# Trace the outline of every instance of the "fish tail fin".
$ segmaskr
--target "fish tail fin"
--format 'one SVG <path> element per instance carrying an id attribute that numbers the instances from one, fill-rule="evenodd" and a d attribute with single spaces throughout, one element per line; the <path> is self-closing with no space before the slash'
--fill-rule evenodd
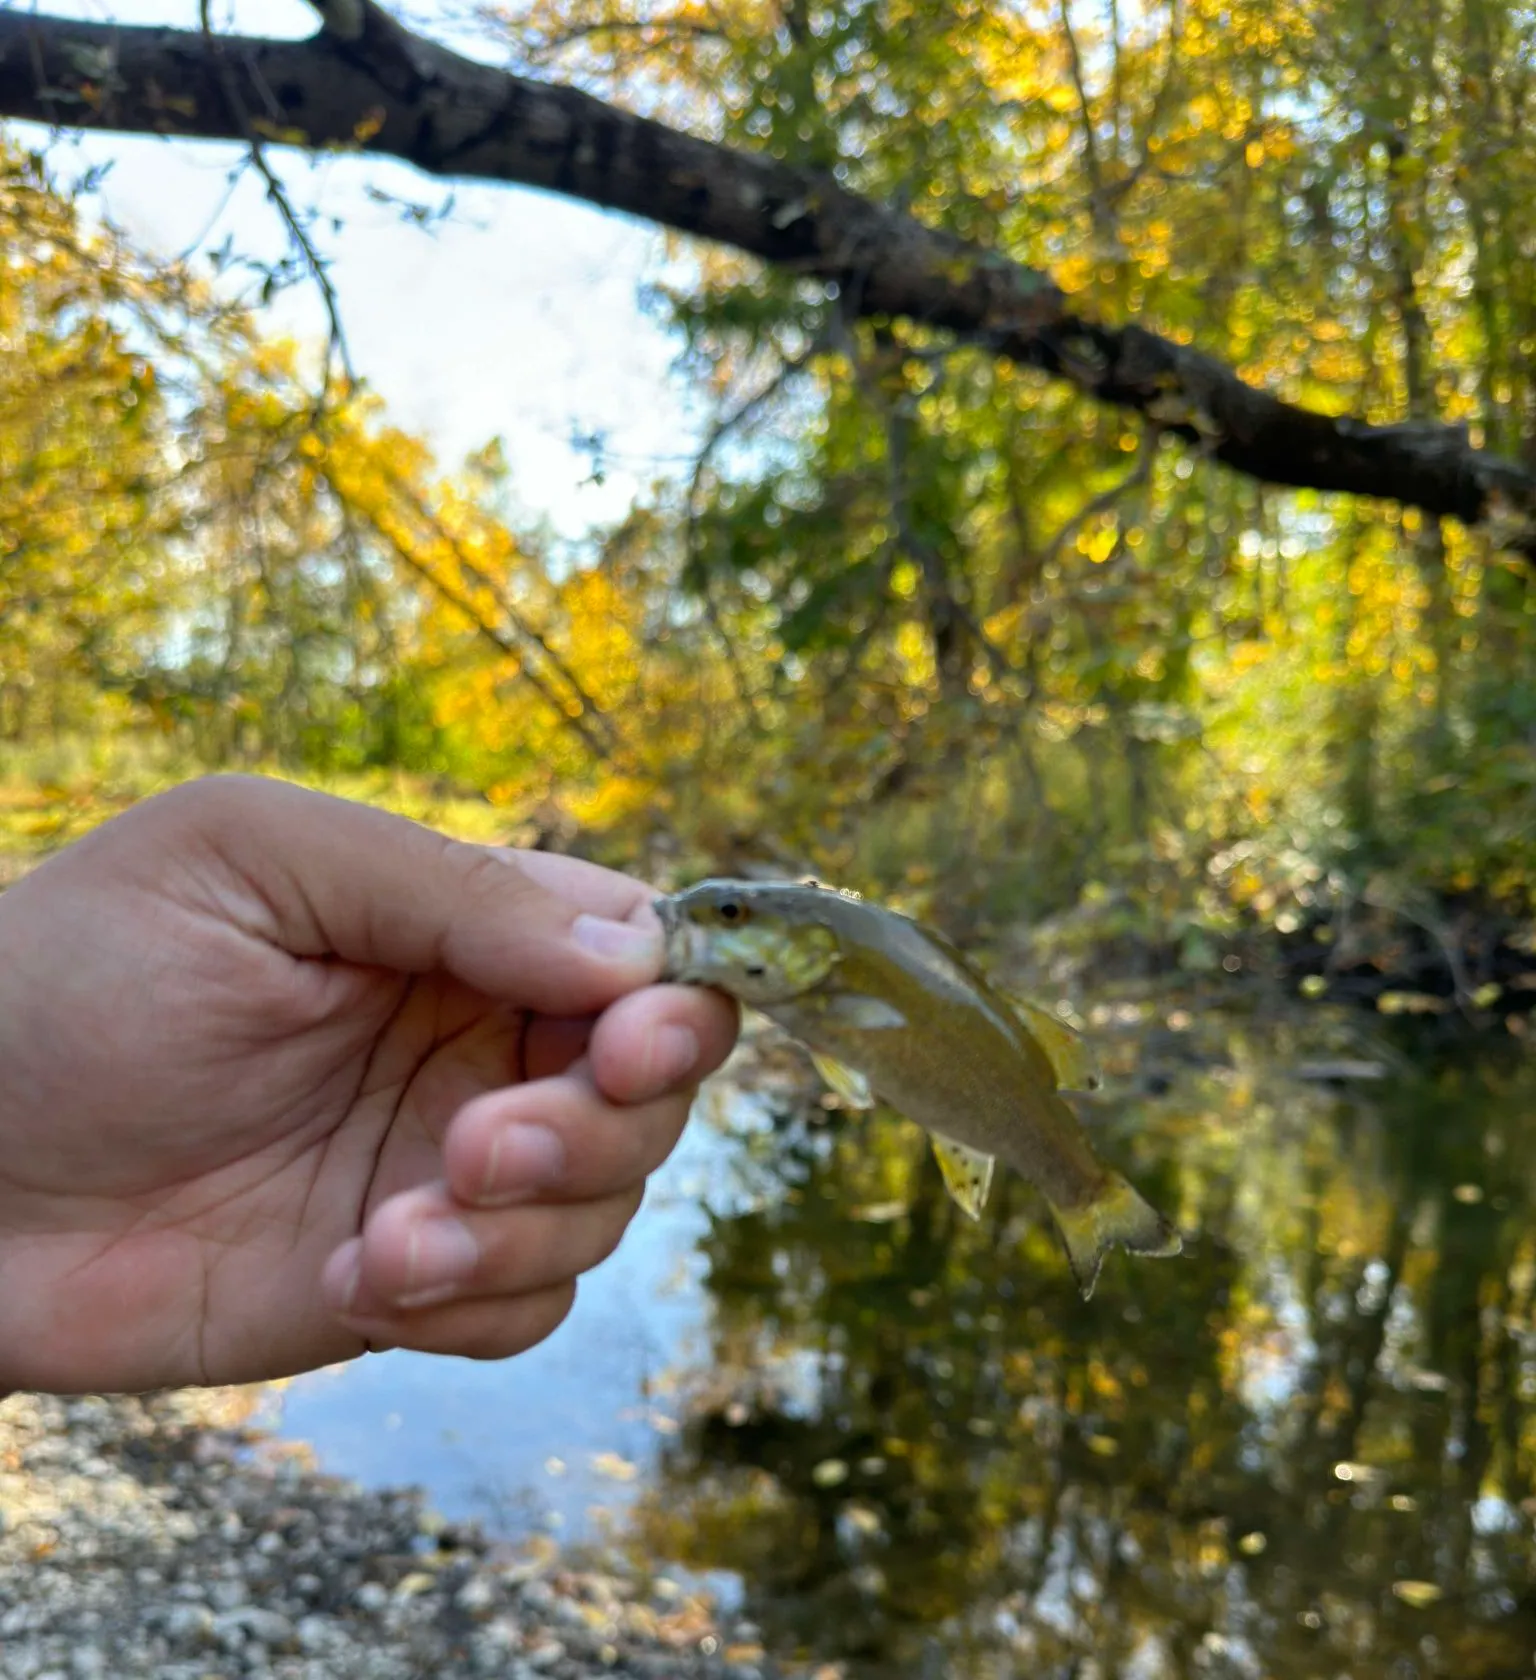
<path id="1" fill-rule="evenodd" d="M 1100 1191 L 1088 1202 L 1068 1208 L 1050 1204 L 1075 1278 L 1085 1301 L 1092 1295 L 1106 1251 L 1117 1244 L 1136 1254 L 1157 1257 L 1177 1256 L 1182 1250 L 1182 1239 L 1169 1221 L 1156 1211 L 1124 1177 L 1111 1171 Z"/>

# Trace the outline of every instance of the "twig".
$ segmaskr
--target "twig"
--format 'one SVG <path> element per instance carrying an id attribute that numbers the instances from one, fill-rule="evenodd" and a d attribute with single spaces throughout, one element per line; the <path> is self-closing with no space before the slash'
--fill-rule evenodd
<path id="1" fill-rule="evenodd" d="M 599 705 L 568 664 L 541 633 L 518 610 L 499 583 L 467 554 L 460 539 L 448 528 L 422 495 L 399 474 L 385 467 L 382 474 L 394 492 L 451 552 L 463 572 L 478 586 L 491 595 L 517 635 L 537 650 L 568 688 L 579 709 L 579 717 L 571 720 L 598 728 L 606 743 L 589 742 L 602 758 L 610 758 L 621 744 L 612 720 Z M 436 582 L 435 574 L 408 556 L 402 556 L 423 575 Z M 478 622 L 484 622 L 463 597 L 454 601 Z M 570 715 L 563 703 L 561 709 Z"/>
<path id="2" fill-rule="evenodd" d="M 250 162 L 265 183 L 267 193 L 303 263 L 319 290 L 329 329 L 321 390 L 311 419 L 318 421 L 330 393 L 332 365 L 339 361 L 348 388 L 356 384 L 335 290 L 326 264 L 296 212 L 279 177 L 268 162 L 261 139 L 255 129 L 237 83 L 224 56 L 223 45 L 212 28 L 210 0 L 199 0 L 200 21 L 206 47 L 214 56 L 224 94 L 233 117 L 245 136 Z"/>
<path id="3" fill-rule="evenodd" d="M 721 645 L 739 697 L 749 703 L 753 728 L 757 727 L 758 694 L 749 686 L 732 638 L 722 622 L 708 569 L 701 565 L 699 498 L 706 468 L 718 446 L 776 396 L 794 376 L 810 364 L 827 346 L 819 339 L 795 357 L 784 360 L 770 380 L 729 414 L 715 421 L 697 456 L 685 500 L 684 556 L 688 573 L 696 579 L 707 623 Z"/>
<path id="4" fill-rule="evenodd" d="M 598 760 L 612 762 L 612 749 L 596 735 L 584 710 L 573 715 L 567 703 L 542 674 L 532 667 L 517 639 L 487 621 L 470 596 L 436 573 L 390 530 L 378 515 L 368 510 L 359 510 L 344 502 L 349 516 L 361 516 L 390 547 L 398 559 L 466 617 L 476 632 L 515 664 L 517 672 L 542 697 L 560 719 L 569 725 Z M 524 635 L 527 627 L 514 622 L 514 631 Z M 542 640 L 530 637 L 542 646 Z"/>
<path id="5" fill-rule="evenodd" d="M 671 37 L 700 40 L 722 40 L 727 37 L 724 27 L 683 19 L 607 19 L 570 27 L 537 46 L 528 53 L 529 63 L 544 64 L 568 48 L 604 35 L 647 34 L 655 38 L 640 44 L 639 51 L 645 51 Z"/>

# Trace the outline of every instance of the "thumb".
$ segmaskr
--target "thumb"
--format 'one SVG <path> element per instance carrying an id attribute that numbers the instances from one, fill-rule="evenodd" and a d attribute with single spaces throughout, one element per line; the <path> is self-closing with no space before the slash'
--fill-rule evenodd
<path id="1" fill-rule="evenodd" d="M 172 824 L 210 852 L 241 888 L 232 907 L 226 891 L 217 901 L 220 913 L 295 956 L 335 958 L 412 973 L 443 970 L 490 996 L 560 1014 L 587 1014 L 659 976 L 663 941 L 647 885 L 615 872 L 564 860 L 556 892 L 535 878 L 552 859 L 524 865 L 516 851 L 460 843 L 398 815 L 284 783 L 249 777 L 213 777 L 171 791 L 140 808 L 147 820 Z"/>

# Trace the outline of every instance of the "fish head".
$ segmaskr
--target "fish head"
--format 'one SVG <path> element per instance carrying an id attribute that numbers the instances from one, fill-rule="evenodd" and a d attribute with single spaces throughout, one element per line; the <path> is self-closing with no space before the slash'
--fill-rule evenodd
<path id="1" fill-rule="evenodd" d="M 815 887 L 789 883 L 708 880 L 654 903 L 667 940 L 664 978 L 679 982 L 715 986 L 749 1005 L 763 1007 L 790 1002 L 818 986 L 841 960 L 837 934 L 816 911 L 816 898 L 832 896 Z"/>

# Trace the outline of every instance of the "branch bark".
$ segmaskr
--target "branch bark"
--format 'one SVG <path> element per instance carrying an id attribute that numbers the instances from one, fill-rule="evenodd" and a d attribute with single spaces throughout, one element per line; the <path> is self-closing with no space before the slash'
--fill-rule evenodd
<path id="1" fill-rule="evenodd" d="M 255 129 L 271 143 L 393 156 L 435 176 L 502 181 L 547 189 L 725 244 L 841 289 L 846 305 L 869 317 L 903 316 L 983 342 L 997 353 L 1070 382 L 1095 398 L 1136 412 L 1240 473 L 1271 484 L 1384 498 L 1487 529 L 1497 543 L 1536 561 L 1536 474 L 1473 446 L 1465 429 L 1421 421 L 1382 426 L 1306 410 L 1248 385 L 1218 360 L 1133 325 L 1113 328 L 1079 317 L 1048 276 L 851 193 L 829 176 L 708 141 L 620 110 L 574 89 L 539 83 L 471 61 L 405 29 L 369 0 L 315 0 L 322 30 L 301 42 L 225 36 L 217 56 L 197 31 L 103 25 L 10 10 L 0 11 L 0 115 L 81 129 L 208 139 L 245 139 L 228 97 L 231 76 Z"/>

